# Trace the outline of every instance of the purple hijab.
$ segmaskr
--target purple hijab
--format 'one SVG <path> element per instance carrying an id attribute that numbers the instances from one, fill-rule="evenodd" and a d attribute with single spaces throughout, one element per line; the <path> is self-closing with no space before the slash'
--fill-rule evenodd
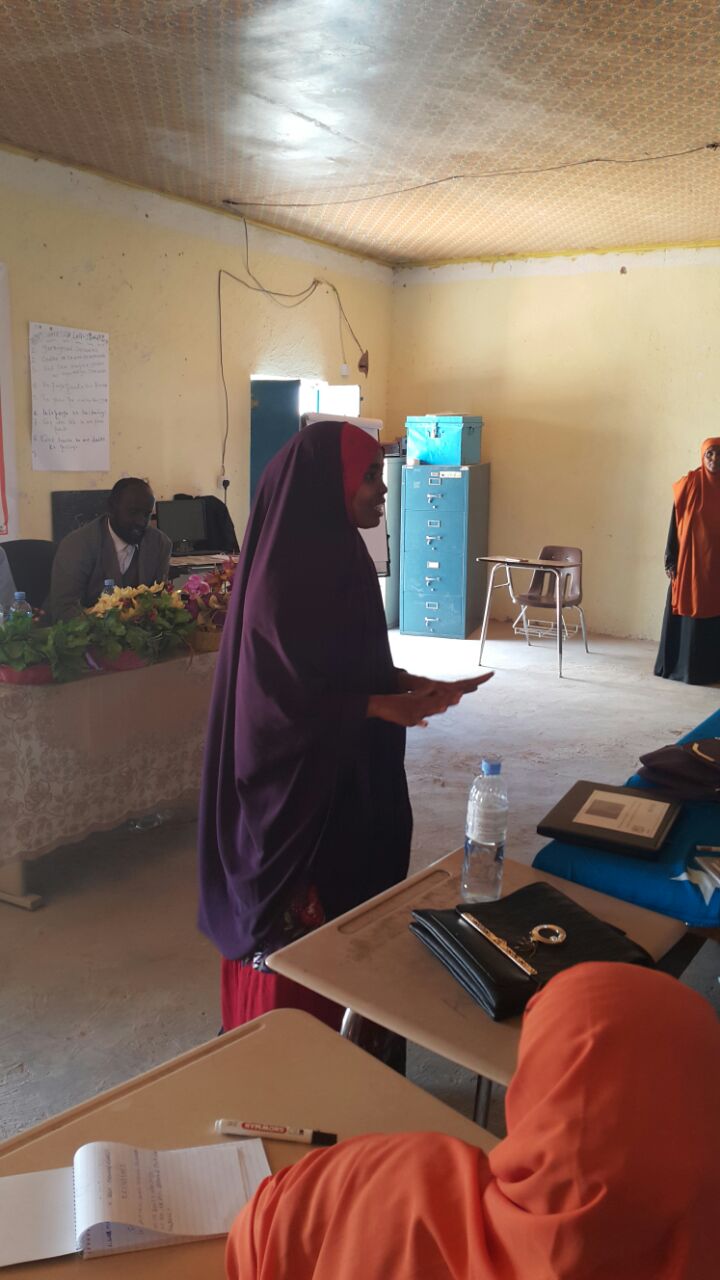
<path id="1" fill-rule="evenodd" d="M 344 502 L 339 422 L 322 422 L 302 430 L 267 466 L 255 497 L 237 569 L 214 682 L 204 762 L 199 821 L 200 895 L 199 926 L 227 959 L 241 959 L 273 944 L 284 907 L 298 888 L 313 883 L 328 916 L 336 915 L 405 877 L 408 865 L 412 823 L 404 771 L 405 730 L 366 716 L 368 696 L 395 691 L 395 676 L 376 573 L 362 538 L 348 518 Z"/>

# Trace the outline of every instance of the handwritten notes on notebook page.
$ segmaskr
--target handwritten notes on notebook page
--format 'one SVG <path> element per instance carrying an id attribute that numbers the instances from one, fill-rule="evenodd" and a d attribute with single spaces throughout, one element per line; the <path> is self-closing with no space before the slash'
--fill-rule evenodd
<path id="1" fill-rule="evenodd" d="M 32 395 L 32 464 L 34 470 L 57 471 L 109 471 L 109 421 L 108 334 L 32 322 L 29 337 Z"/>
<path id="2" fill-rule="evenodd" d="M 174 1150 L 142 1149 L 115 1142 L 91 1142 L 78 1149 L 71 1167 L 0 1177 L 0 1267 L 80 1252 L 85 1256 L 153 1248 L 220 1236 L 227 1233 L 236 1215 L 270 1171 L 261 1140 L 255 1139 Z"/>
<path id="3" fill-rule="evenodd" d="M 261 1140 L 249 1140 L 228 1146 L 215 1144 L 203 1147 L 169 1150 L 147 1150 L 116 1143 L 91 1143 L 77 1150 L 74 1163 L 76 1245 L 85 1255 L 143 1249 L 227 1234 L 236 1215 L 270 1171 Z"/>

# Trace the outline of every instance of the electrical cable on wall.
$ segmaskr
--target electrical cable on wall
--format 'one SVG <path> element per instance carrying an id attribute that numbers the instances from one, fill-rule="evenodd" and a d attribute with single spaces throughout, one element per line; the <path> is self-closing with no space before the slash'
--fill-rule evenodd
<path id="1" fill-rule="evenodd" d="M 251 209 L 307 209 L 360 204 L 414 192 L 449 183 L 517 176 L 552 173 L 571 169 L 596 165 L 611 165 L 628 166 L 684 157 L 703 152 L 720 150 L 720 142 L 713 141 L 686 149 L 653 155 L 624 158 L 616 157 L 591 157 L 544 166 L 470 172 L 449 175 L 410 186 L 374 194 L 351 198 L 305 202 L 246 201 L 227 198 L 222 201 L 224 206 Z"/>
<path id="2" fill-rule="evenodd" d="M 224 491 L 225 501 L 227 505 L 227 493 L 225 461 L 229 429 L 229 398 L 224 363 L 223 323 L 222 306 L 222 269 L 218 273 L 218 307 L 219 329 L 219 347 L 221 378 L 224 392 L 225 410 L 225 430 L 221 450 L 221 469 L 220 473 Z"/>
<path id="3" fill-rule="evenodd" d="M 241 216 L 244 229 L 244 266 L 252 284 L 224 268 L 218 269 L 217 286 L 220 367 L 225 407 L 225 427 L 221 451 L 221 468 L 220 473 L 226 504 L 229 481 L 226 477 L 225 462 L 229 431 L 229 396 L 224 363 L 224 350 L 222 288 L 223 277 L 227 277 L 250 291 L 263 294 L 278 305 L 288 308 L 300 306 L 311 298 L 319 287 L 324 286 L 334 294 L 337 304 L 340 342 L 343 364 L 346 364 L 343 336 L 343 322 L 361 353 L 357 368 L 367 376 L 369 369 L 369 353 L 362 345 L 351 325 L 344 308 L 339 290 L 333 282 L 323 277 L 314 277 L 306 287 L 293 293 L 270 289 L 264 285 L 253 272 L 250 266 L 248 228 L 246 219 Z"/>

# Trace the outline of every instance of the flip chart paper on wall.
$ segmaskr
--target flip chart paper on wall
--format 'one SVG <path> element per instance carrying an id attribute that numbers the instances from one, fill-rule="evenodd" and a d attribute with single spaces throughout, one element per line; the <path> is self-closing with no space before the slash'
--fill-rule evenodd
<path id="1" fill-rule="evenodd" d="M 34 470 L 57 471 L 109 471 L 108 334 L 32 322 L 30 326 L 30 353 L 32 396 L 32 464 Z"/>

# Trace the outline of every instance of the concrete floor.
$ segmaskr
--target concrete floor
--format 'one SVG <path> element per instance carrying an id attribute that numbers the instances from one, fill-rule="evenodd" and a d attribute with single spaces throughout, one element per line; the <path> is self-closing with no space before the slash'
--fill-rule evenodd
<path id="1" fill-rule="evenodd" d="M 0 1136 L 7 1136 L 213 1036 L 218 1029 L 217 956 L 195 929 L 195 830 L 191 813 L 177 813 L 159 828 L 139 835 L 120 830 L 51 855 L 35 864 L 33 887 L 45 897 L 46 907 L 32 914 L 0 904 Z M 653 644 L 592 636 L 590 656 L 576 639 L 566 647 L 565 679 L 557 680 L 553 645 L 545 641 L 528 648 L 503 625 L 495 625 L 484 657 L 496 668 L 493 681 L 458 707 L 409 734 L 407 760 L 415 818 L 413 869 L 420 868 L 462 843 L 466 793 L 483 750 L 501 753 L 509 787 L 511 814 L 507 852 L 528 863 L 541 843 L 534 827 L 555 800 L 579 777 L 621 783 L 644 751 L 677 738 L 719 706 L 720 691 L 660 681 L 652 676 Z M 416 672 L 451 676 L 475 670 L 478 643 L 407 637 L 392 633 L 396 663 Z M 468 1072 L 411 1046 L 409 1076 L 451 1104 L 469 1114 L 474 1081 Z M 707 942 L 685 977 L 719 1007 L 720 945 Z M 496 1098 L 490 1127 L 502 1129 L 502 1098 Z"/>

